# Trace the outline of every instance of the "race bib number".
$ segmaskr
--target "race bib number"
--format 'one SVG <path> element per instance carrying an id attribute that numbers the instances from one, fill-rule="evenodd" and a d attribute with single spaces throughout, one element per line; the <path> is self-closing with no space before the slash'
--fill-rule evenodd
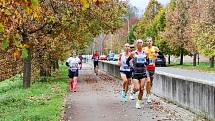
<path id="1" fill-rule="evenodd" d="M 153 60 L 151 59 L 149 59 L 149 65 L 152 65 L 153 64 Z"/>
<path id="2" fill-rule="evenodd" d="M 78 69 L 77 68 L 74 64 L 74 66 L 71 66 L 70 69 L 73 73 L 74 72 Z"/>
<path id="3" fill-rule="evenodd" d="M 145 63 L 145 59 L 143 58 L 137 58 L 137 63 Z"/>
<path id="4" fill-rule="evenodd" d="M 75 68 L 71 68 L 69 69 L 73 72 L 76 72 L 78 70 Z"/>
<path id="5" fill-rule="evenodd" d="M 129 66 L 123 66 L 123 69 L 129 69 Z"/>

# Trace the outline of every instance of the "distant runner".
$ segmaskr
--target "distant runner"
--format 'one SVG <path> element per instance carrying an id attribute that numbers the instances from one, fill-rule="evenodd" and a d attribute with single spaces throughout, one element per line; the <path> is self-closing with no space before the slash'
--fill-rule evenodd
<path id="1" fill-rule="evenodd" d="M 80 71 L 82 68 L 83 59 L 83 55 L 82 52 L 79 56 L 79 58 L 81 62 L 79 63 L 80 67 Z"/>
<path id="2" fill-rule="evenodd" d="M 95 51 L 95 52 L 92 57 L 94 66 L 94 70 L 96 74 L 97 76 L 98 74 L 98 65 L 99 59 L 99 55 L 98 51 Z"/>

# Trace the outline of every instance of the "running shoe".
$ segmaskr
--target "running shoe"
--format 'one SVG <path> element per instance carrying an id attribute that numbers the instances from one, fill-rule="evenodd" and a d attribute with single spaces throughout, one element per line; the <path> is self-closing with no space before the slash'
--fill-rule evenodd
<path id="1" fill-rule="evenodd" d="M 133 100 L 135 100 L 135 94 L 132 92 L 130 95 L 130 99 Z"/>
<path id="2" fill-rule="evenodd" d="M 126 94 L 124 90 L 123 91 L 122 90 L 120 94 L 121 98 L 121 101 L 124 102 L 125 100 L 125 96 Z"/>
<path id="3" fill-rule="evenodd" d="M 141 100 L 137 99 L 136 103 L 136 107 L 137 109 L 141 109 Z"/>
<path id="4" fill-rule="evenodd" d="M 126 94 L 124 90 L 122 91 L 121 92 L 121 97 L 124 98 Z"/>
<path id="5" fill-rule="evenodd" d="M 151 95 L 149 95 L 151 94 L 147 95 L 147 103 L 152 103 Z"/>
<path id="6" fill-rule="evenodd" d="M 128 100 L 128 96 L 126 94 L 124 97 L 124 102 L 127 102 Z"/>

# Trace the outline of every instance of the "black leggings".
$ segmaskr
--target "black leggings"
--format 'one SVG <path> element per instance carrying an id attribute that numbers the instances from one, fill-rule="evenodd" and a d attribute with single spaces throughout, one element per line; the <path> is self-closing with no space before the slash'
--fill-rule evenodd
<path id="1" fill-rule="evenodd" d="M 95 69 L 97 65 L 98 67 L 98 61 L 94 61 L 94 69 Z"/>

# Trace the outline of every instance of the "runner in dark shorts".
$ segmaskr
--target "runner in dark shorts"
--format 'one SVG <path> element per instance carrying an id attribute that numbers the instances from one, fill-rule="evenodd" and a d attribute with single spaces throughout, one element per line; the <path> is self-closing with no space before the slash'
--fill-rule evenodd
<path id="1" fill-rule="evenodd" d="M 83 59 L 83 54 L 81 54 L 80 53 L 79 58 L 81 62 L 79 63 L 80 69 L 81 71 L 82 67 Z"/>
<path id="2" fill-rule="evenodd" d="M 95 51 L 95 52 L 92 57 L 94 66 L 94 70 L 96 74 L 97 76 L 98 74 L 98 65 L 99 59 L 99 55 L 98 51 Z"/>
<path id="3" fill-rule="evenodd" d="M 120 67 L 120 74 L 123 81 L 122 84 L 123 90 L 121 91 L 121 95 L 122 101 L 123 101 L 127 102 L 128 100 L 127 91 L 128 93 L 129 81 L 131 80 L 132 74 L 130 67 L 128 66 L 126 62 L 128 58 L 130 55 L 130 47 L 128 43 L 126 43 L 125 46 L 125 52 L 121 53 L 119 59 L 118 64 Z"/>
<path id="4" fill-rule="evenodd" d="M 78 65 L 80 62 L 80 60 L 77 56 L 76 51 L 73 51 L 71 56 L 67 59 L 66 63 L 66 67 L 67 66 L 69 67 L 68 71 L 69 81 L 69 87 L 70 91 L 76 92 L 78 77 Z"/>
<path id="5" fill-rule="evenodd" d="M 136 41 L 137 49 L 136 51 L 132 52 L 126 62 L 129 66 L 129 63 L 132 59 L 133 65 L 133 75 L 132 79 L 134 86 L 133 93 L 137 92 L 138 91 L 139 91 L 138 98 L 136 102 L 136 107 L 137 109 L 141 109 L 142 105 L 142 100 L 144 89 L 145 82 L 150 82 L 150 79 L 148 79 L 148 76 L 146 68 L 147 63 L 146 60 L 146 54 L 144 50 L 143 49 L 143 41 L 139 39 L 139 40 Z"/>

